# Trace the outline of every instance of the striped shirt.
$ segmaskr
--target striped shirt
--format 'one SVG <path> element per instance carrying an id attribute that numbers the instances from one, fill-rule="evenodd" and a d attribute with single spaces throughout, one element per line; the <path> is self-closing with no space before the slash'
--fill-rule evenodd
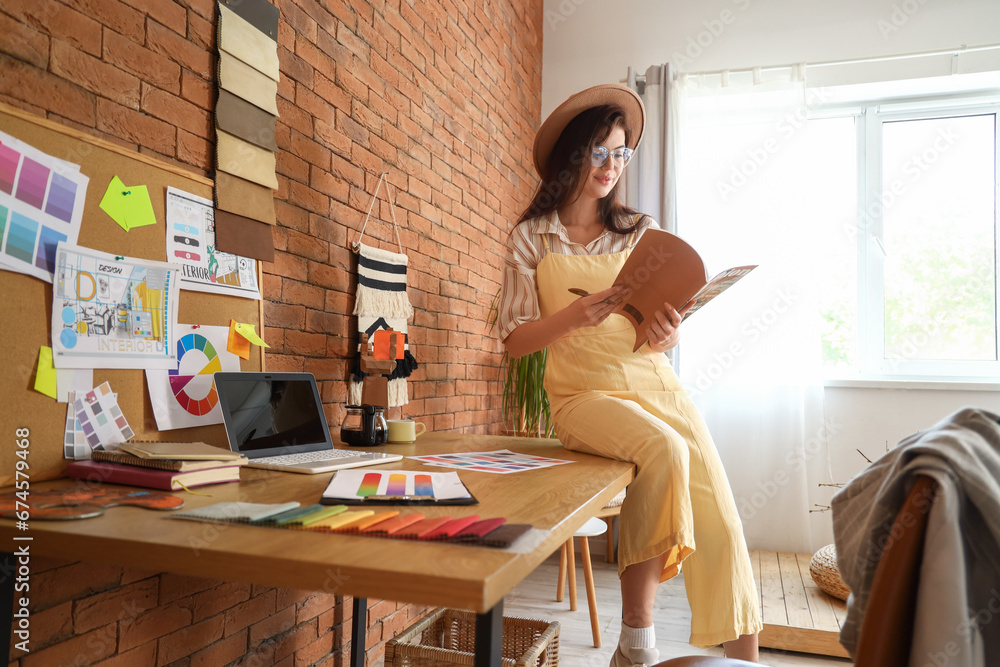
<path id="1" fill-rule="evenodd" d="M 550 215 L 531 219 L 516 225 L 511 233 L 507 248 L 498 313 L 497 326 L 499 336 L 502 341 L 519 325 L 537 320 L 541 317 L 536 284 L 535 269 L 546 252 L 543 238 L 548 240 L 548 252 L 575 255 L 598 255 L 620 252 L 626 249 L 631 235 L 606 231 L 596 239 L 585 245 L 571 241 L 563 224 L 559 221 L 557 212 Z M 657 224 L 646 215 L 636 230 L 636 239 L 648 228 Z"/>

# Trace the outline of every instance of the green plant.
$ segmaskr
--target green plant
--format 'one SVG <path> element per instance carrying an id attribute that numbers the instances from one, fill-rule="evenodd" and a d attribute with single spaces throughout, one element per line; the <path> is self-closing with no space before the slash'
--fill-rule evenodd
<path id="1" fill-rule="evenodd" d="M 554 432 L 549 401 L 544 386 L 544 375 L 547 351 L 545 349 L 517 358 L 511 358 L 505 348 L 501 363 L 502 389 L 502 410 L 505 421 L 516 434 L 543 437 L 552 437 Z M 498 291 L 493 300 L 488 317 L 488 323 L 492 328 L 497 322 L 500 292 Z"/>

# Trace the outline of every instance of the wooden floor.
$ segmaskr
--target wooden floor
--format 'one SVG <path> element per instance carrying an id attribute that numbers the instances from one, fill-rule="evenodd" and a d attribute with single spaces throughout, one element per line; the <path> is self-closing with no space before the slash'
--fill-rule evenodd
<path id="1" fill-rule="evenodd" d="M 560 663 L 569 667 L 607 667 L 616 645 L 621 626 L 620 609 L 621 600 L 616 565 L 607 563 L 601 546 L 602 538 L 591 539 L 594 572 L 603 645 L 599 650 L 593 646 L 586 595 L 578 552 L 577 559 L 578 610 L 570 613 L 568 596 L 561 602 L 554 602 L 558 565 L 558 553 L 551 557 L 505 598 L 504 614 L 554 620 L 560 622 Z M 661 585 L 656 598 L 656 621 L 657 644 L 661 660 L 690 655 L 723 656 L 721 648 L 699 649 L 689 645 L 690 614 L 681 575 Z M 761 649 L 762 664 L 777 666 L 828 667 L 850 667 L 850 660 L 774 649 Z"/>

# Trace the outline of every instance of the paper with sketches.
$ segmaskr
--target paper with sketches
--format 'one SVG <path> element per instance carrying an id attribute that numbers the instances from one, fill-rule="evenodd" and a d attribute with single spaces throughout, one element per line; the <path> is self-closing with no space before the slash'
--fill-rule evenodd
<path id="1" fill-rule="evenodd" d="M 166 430 L 222 423 L 223 419 L 213 375 L 217 371 L 241 371 L 239 357 L 226 351 L 229 328 L 222 326 L 204 326 L 180 324 L 176 328 L 178 367 L 173 370 L 146 370 L 147 386 L 158 430 Z"/>
<path id="2" fill-rule="evenodd" d="M 261 299 L 257 277 L 257 260 L 217 251 L 215 245 L 214 210 L 211 201 L 168 186 L 166 197 L 166 244 L 168 261 L 178 264 L 182 268 L 181 283 L 183 289 Z"/>
<path id="3" fill-rule="evenodd" d="M 57 243 L 61 241 L 76 244 L 79 234 L 89 178 L 80 173 L 79 165 L 52 157 L 0 131 L 0 269 L 23 273 L 52 283 Z"/>
<path id="4" fill-rule="evenodd" d="M 52 342 L 55 366 L 59 368 L 176 368 L 175 332 L 177 316 L 179 270 L 176 266 L 160 262 L 111 255 L 86 248 L 60 243 L 57 252 L 56 275 L 53 287 Z"/>

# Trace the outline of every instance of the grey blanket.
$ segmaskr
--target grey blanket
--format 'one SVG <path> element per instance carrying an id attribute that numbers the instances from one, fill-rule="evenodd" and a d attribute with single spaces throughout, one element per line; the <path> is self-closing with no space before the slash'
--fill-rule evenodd
<path id="1" fill-rule="evenodd" d="M 976 667 L 1000 665 L 1000 443 L 1000 416 L 986 411 L 967 408 L 954 413 L 927 430 L 908 437 L 838 492 L 832 502 L 835 541 L 841 575 L 852 592 L 840 640 L 853 657 L 881 550 L 890 538 L 890 529 L 917 475 L 930 475 L 940 486 L 930 511 L 921 572 L 910 667 Z"/>

